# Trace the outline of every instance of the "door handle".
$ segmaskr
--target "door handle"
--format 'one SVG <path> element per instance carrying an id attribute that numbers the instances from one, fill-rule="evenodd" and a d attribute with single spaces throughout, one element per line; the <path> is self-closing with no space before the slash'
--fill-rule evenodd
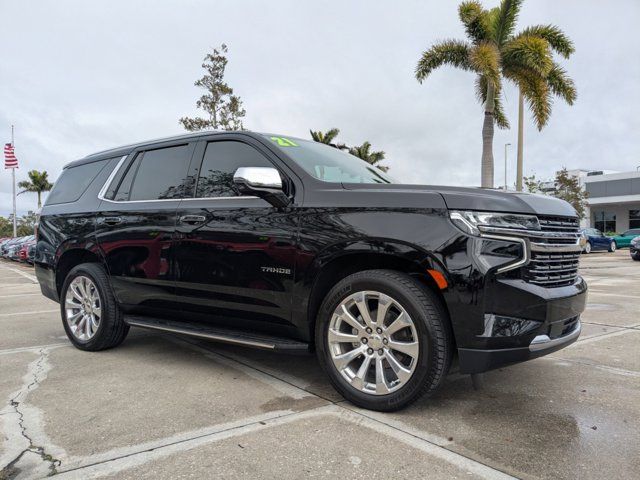
<path id="1" fill-rule="evenodd" d="M 122 221 L 121 217 L 105 217 L 103 221 L 103 223 L 104 223 L 108 225 L 116 225 L 122 222 Z"/>
<path id="2" fill-rule="evenodd" d="M 184 215 L 179 218 L 180 222 L 184 224 L 193 225 L 204 223 L 206 221 L 206 217 L 201 215 Z"/>

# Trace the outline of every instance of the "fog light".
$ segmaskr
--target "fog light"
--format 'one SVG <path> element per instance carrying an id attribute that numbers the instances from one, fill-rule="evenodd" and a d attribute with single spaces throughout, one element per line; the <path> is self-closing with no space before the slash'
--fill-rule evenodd
<path id="1" fill-rule="evenodd" d="M 529 333 L 537 329 L 543 322 L 519 318 L 492 314 L 485 314 L 484 319 L 484 333 L 479 337 L 512 337 Z"/>

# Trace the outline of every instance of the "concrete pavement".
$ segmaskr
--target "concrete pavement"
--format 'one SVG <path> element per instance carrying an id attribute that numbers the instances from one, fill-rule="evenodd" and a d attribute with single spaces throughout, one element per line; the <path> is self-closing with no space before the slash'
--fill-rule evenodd
<path id="1" fill-rule="evenodd" d="M 57 305 L 41 296 L 31 268 L 7 261 L 0 262 L 0 470 L 0 478 L 41 478 L 52 473 L 62 478 L 368 478 L 590 478 L 625 479 L 637 476 L 640 465 L 640 298 L 637 294 L 640 263 L 631 261 L 626 250 L 611 254 L 592 254 L 582 258 L 582 273 L 590 283 L 589 306 L 583 317 L 584 331 L 578 343 L 547 357 L 487 373 L 484 389 L 475 392 L 468 377 L 452 372 L 440 393 L 397 413 L 384 414 L 358 409 L 335 394 L 313 356 L 287 356 L 133 329 L 122 347 L 94 354 L 74 349 L 66 340 Z"/>

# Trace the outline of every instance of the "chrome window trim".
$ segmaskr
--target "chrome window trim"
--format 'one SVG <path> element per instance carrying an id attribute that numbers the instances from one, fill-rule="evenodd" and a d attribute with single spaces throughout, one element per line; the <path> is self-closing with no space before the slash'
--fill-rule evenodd
<path id="1" fill-rule="evenodd" d="M 212 200 L 227 200 L 250 199 L 257 199 L 257 196 L 248 196 L 218 197 L 198 197 L 167 199 L 132 200 L 118 201 L 104 198 L 104 195 L 122 166 L 128 156 L 129 155 L 123 155 L 116 166 L 103 185 L 98 194 L 98 200 L 105 201 L 110 203 L 119 204 L 144 203 L 159 202 L 167 202 L 205 200 L 203 201 Z"/>
<path id="2" fill-rule="evenodd" d="M 123 164 L 128 155 L 124 155 L 118 162 L 116 166 L 107 179 L 98 194 L 98 199 L 102 200 L 111 201 L 104 198 L 104 194 L 105 195 L 108 188 Z"/>
<path id="3" fill-rule="evenodd" d="M 521 244 L 523 249 L 523 257 L 519 260 L 514 263 L 508 265 L 497 269 L 496 273 L 503 273 L 508 271 L 513 270 L 525 265 L 529 262 L 530 258 L 529 250 L 525 239 L 518 237 L 513 237 L 498 235 L 491 235 L 481 234 L 480 237 L 486 239 L 496 240 L 503 241 L 509 241 Z"/>

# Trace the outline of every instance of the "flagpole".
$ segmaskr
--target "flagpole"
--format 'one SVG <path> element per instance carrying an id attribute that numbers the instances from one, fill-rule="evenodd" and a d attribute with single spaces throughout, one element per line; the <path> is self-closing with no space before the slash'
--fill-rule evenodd
<path id="1" fill-rule="evenodd" d="M 17 237 L 17 228 L 16 209 L 16 205 L 15 170 L 15 166 L 12 170 L 12 179 L 13 201 L 13 238 Z M 14 127 L 12 124 L 11 129 L 11 144 L 15 149 L 14 138 Z"/>

